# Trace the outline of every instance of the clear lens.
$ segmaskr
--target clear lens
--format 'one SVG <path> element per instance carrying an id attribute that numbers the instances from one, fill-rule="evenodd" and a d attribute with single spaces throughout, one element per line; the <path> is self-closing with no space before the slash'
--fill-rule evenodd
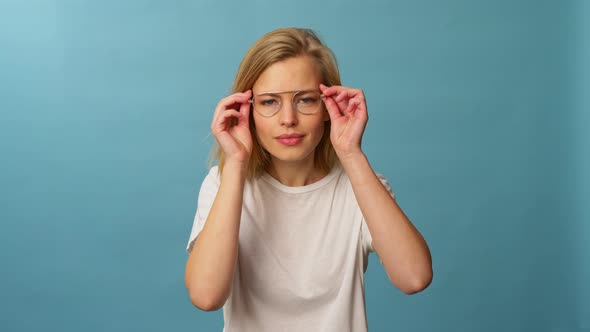
<path id="1" fill-rule="evenodd" d="M 321 103 L 320 92 L 316 91 L 303 91 L 297 93 L 293 98 L 293 105 L 300 113 L 305 114 L 312 114 L 318 111 L 320 107 Z"/>
<path id="2" fill-rule="evenodd" d="M 273 115 L 280 109 L 281 101 L 279 96 L 273 95 L 262 94 L 257 96 L 253 100 L 253 104 L 254 110 L 264 116 L 268 117 Z"/>
<path id="3" fill-rule="evenodd" d="M 321 107 L 322 100 L 321 99 L 321 92 L 317 91 L 299 91 L 292 96 L 292 106 L 299 112 L 303 114 L 315 114 Z M 252 101 L 254 110 L 263 116 L 268 117 L 272 116 L 280 110 L 282 103 L 281 97 L 276 93 L 264 93 L 255 96 Z"/>

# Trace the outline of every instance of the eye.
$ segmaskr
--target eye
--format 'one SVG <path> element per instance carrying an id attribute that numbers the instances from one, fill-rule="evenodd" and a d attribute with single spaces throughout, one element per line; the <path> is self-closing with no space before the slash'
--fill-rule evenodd
<path id="1" fill-rule="evenodd" d="M 300 105 L 315 105 L 319 102 L 320 95 L 318 92 L 310 91 L 301 91 L 303 92 L 297 94 L 295 98 L 295 102 Z"/>
<path id="2" fill-rule="evenodd" d="M 266 106 L 271 106 L 277 103 L 277 101 L 273 99 L 268 99 L 266 100 L 261 100 L 260 103 L 261 105 Z"/>
<path id="3" fill-rule="evenodd" d="M 317 100 L 315 98 L 309 97 L 304 97 L 299 100 L 300 103 L 313 103 Z"/>

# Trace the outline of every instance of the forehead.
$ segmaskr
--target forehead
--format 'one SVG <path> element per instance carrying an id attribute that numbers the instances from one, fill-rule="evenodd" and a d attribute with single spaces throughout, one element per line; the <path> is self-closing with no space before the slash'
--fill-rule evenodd
<path id="1" fill-rule="evenodd" d="M 298 90 L 317 89 L 321 81 L 319 68 L 315 61 L 309 57 L 295 57 L 278 62 L 268 67 L 260 76 L 253 86 L 253 92 L 256 93 L 272 91 L 287 91 Z"/>

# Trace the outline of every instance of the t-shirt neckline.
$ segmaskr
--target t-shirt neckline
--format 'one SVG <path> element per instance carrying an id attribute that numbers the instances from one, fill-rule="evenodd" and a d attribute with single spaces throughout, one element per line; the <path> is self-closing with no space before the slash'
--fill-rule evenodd
<path id="1" fill-rule="evenodd" d="M 265 171 L 262 172 L 261 178 L 274 187 L 283 192 L 287 193 L 296 194 L 309 192 L 315 190 L 324 186 L 337 176 L 342 171 L 342 167 L 337 161 L 330 170 L 328 174 L 321 179 L 315 182 L 308 185 L 300 186 L 288 186 L 283 184 L 269 174 Z"/>

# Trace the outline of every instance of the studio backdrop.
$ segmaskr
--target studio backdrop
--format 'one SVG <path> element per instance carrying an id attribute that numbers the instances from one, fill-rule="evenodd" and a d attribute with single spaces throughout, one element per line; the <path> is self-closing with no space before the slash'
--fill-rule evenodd
<path id="1" fill-rule="evenodd" d="M 582 331 L 590 329 L 590 212 L 590 2 L 518 0 L 323 1 L 81 0 L 0 0 L 0 331 L 222 331 L 222 311 L 203 312 L 192 306 L 184 285 L 185 250 L 193 220 L 200 184 L 207 172 L 209 152 L 214 141 L 209 129 L 215 104 L 229 92 L 240 60 L 252 43 L 266 33 L 280 27 L 312 27 L 337 55 L 344 85 L 365 90 L 370 118 L 362 144 L 374 170 L 387 176 L 401 206 L 426 239 L 433 256 L 434 280 L 427 290 L 411 296 L 405 295 L 392 285 L 374 253 L 365 276 L 369 331 Z"/>

